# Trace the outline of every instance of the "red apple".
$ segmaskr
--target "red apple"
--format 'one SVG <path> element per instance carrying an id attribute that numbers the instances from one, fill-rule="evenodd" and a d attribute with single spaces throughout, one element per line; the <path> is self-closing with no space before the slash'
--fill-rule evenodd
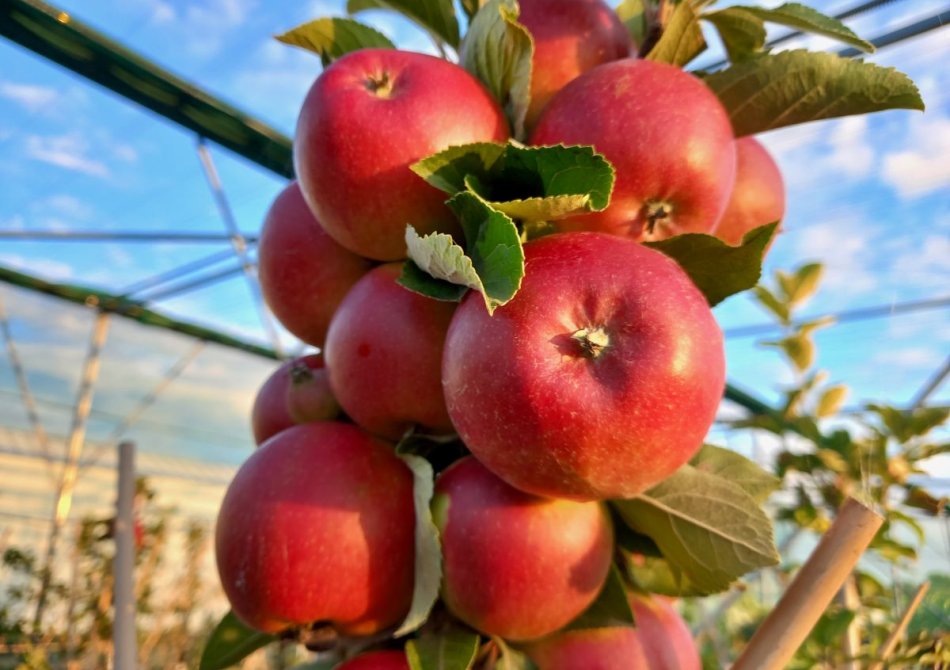
<path id="1" fill-rule="evenodd" d="M 258 246 L 258 274 L 264 299 L 276 317 L 286 329 L 303 341 L 321 348 L 330 319 L 340 301 L 352 285 L 372 267 L 371 263 L 341 247 L 320 226 L 303 199 L 297 182 L 291 182 L 276 198 L 266 216 Z"/>
<path id="2" fill-rule="evenodd" d="M 754 228 L 781 220 L 785 212 L 785 191 L 783 179 L 779 168 L 767 150 L 752 136 L 736 139 L 736 171 L 735 184 L 725 212 L 715 230 L 715 235 L 731 245 L 739 245 L 744 235 Z"/>
<path id="3" fill-rule="evenodd" d="M 544 499 L 516 490 L 491 473 L 473 457 L 467 457 L 449 467 L 437 479 L 433 501 L 434 516 L 440 530 L 443 552 L 443 601 L 454 615 L 480 632 L 513 640 L 528 640 L 546 635 L 569 623 L 592 603 L 601 589 L 610 566 L 613 547 L 612 527 L 602 504 Z"/>
<path id="4" fill-rule="evenodd" d="M 408 168 L 415 161 L 453 145 L 482 141 L 505 141 L 508 136 L 507 123 L 499 106 L 483 86 L 463 68 L 437 57 L 388 49 L 362 49 L 340 58 L 323 72 L 310 89 L 299 116 L 294 147 L 295 167 L 304 196 L 326 231 L 343 246 L 360 255 L 387 262 L 407 257 L 404 236 L 406 225 L 411 223 L 421 235 L 435 231 L 458 233 L 457 221 L 444 203 L 446 195 L 425 182 Z"/>
<path id="5" fill-rule="evenodd" d="M 598 65 L 629 56 L 633 45 L 628 31 L 610 6 L 602 0 L 520 0 L 520 14 L 518 20 L 532 36 L 535 48 L 532 60 L 531 101 L 525 124 L 532 128 L 543 109 L 554 95 L 576 77 Z"/>
<path id="6" fill-rule="evenodd" d="M 688 626 L 669 600 L 659 596 L 652 597 L 642 594 L 632 594 L 630 599 L 636 623 L 636 634 L 648 663 L 647 670 L 701 670 L 702 664 L 696 645 Z"/>
<path id="7" fill-rule="evenodd" d="M 661 239 L 685 232 L 711 232 L 721 217 L 733 186 L 735 170 L 734 138 L 728 115 L 718 99 L 699 79 L 671 65 L 647 60 L 626 59 L 598 66 L 573 81 L 550 101 L 529 140 L 532 145 L 594 145 L 616 168 L 616 181 L 610 204 L 603 212 L 571 217 L 556 223 L 559 230 L 588 230 L 608 232 L 641 241 Z"/>
<path id="8" fill-rule="evenodd" d="M 340 408 L 330 389 L 327 372 L 321 354 L 313 354 L 288 361 L 282 365 L 267 379 L 258 392 L 251 413 L 252 430 L 256 444 L 260 445 L 274 435 L 297 424 L 334 419 L 338 416 Z"/>
<path id="9" fill-rule="evenodd" d="M 456 303 L 436 301 L 410 291 L 396 283 L 401 271 L 401 264 L 394 263 L 377 267 L 360 280 L 344 299 L 332 321 L 328 333 L 325 352 L 331 387 L 344 410 L 358 424 L 371 433 L 394 440 L 400 437 L 413 425 L 427 432 L 444 434 L 453 432 L 442 391 L 440 370 L 444 340 Z"/>
<path id="10" fill-rule="evenodd" d="M 558 633 L 528 645 L 526 651 L 539 670 L 650 670 L 650 666 L 644 653 L 636 630 L 629 627 L 604 627 L 606 628 L 574 630 Z"/>
<path id="11" fill-rule="evenodd" d="M 235 614 L 249 626 L 272 634 L 297 626 L 329 626 L 342 635 L 370 635 L 398 623 L 409 612 L 414 576 L 414 513 L 412 473 L 388 445 L 368 436 L 354 426 L 333 421 L 300 425 L 279 433 L 252 454 L 236 474 L 222 502 L 216 528 L 216 556 L 221 583 Z"/>
<path id="12" fill-rule="evenodd" d="M 362 654 L 335 667 L 334 670 L 411 670 L 404 651 L 398 651 L 389 650 L 385 651 L 377 651 Z"/>
<path id="13" fill-rule="evenodd" d="M 547 236 L 525 245 L 525 278 L 516 297 L 489 316 L 479 295 L 470 293 L 457 309 L 447 336 L 443 361 L 443 386 L 450 416 L 462 440 L 479 460 L 510 485 L 537 495 L 582 500 L 628 498 L 669 476 L 695 453 L 712 423 L 724 388 L 725 365 L 722 334 L 703 295 L 674 261 L 659 252 L 629 240 L 598 233 L 569 233 Z"/>

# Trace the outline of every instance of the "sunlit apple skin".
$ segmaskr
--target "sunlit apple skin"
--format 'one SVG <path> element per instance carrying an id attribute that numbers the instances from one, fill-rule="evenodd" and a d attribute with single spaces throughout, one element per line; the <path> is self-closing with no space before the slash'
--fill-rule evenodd
<path id="1" fill-rule="evenodd" d="M 334 670 L 411 670 L 404 651 L 386 651 L 379 651 L 362 654 L 335 667 Z"/>
<path id="2" fill-rule="evenodd" d="M 431 56 L 391 49 L 363 49 L 343 56 L 324 71 L 314 83 L 304 101 L 297 124 L 294 151 L 295 167 L 304 197 L 328 233 L 344 247 L 364 257 L 386 262 L 406 258 L 405 227 L 411 223 L 420 234 L 437 231 L 458 233 L 457 223 L 444 202 L 447 196 L 424 181 L 408 168 L 413 162 L 451 146 L 481 141 L 505 141 L 508 136 L 507 122 L 497 103 L 477 80 L 459 66 Z"/>
<path id="3" fill-rule="evenodd" d="M 782 220 L 785 213 L 786 202 L 784 182 L 779 167 L 764 146 L 752 136 L 736 139 L 736 155 L 737 159 L 735 184 L 725 212 L 715 230 L 715 235 L 731 245 L 739 245 L 746 233 L 757 227 Z"/>
<path id="4" fill-rule="evenodd" d="M 347 415 L 369 432 L 395 441 L 413 425 L 425 432 L 441 434 L 454 432 L 442 392 L 440 368 L 444 341 L 456 304 L 431 299 L 412 292 L 396 283 L 401 271 L 401 263 L 378 266 L 359 281 L 341 303 L 329 328 L 325 352 L 331 388 Z"/>
<path id="5" fill-rule="evenodd" d="M 525 650 L 539 670 L 650 670 L 650 666 L 644 653 L 637 632 L 631 627 L 606 627 L 604 628 L 575 630 L 558 633 L 528 645 Z"/>
<path id="6" fill-rule="evenodd" d="M 648 661 L 647 670 L 701 670 L 702 664 L 697 648 L 687 624 L 669 600 L 662 597 L 633 594 L 630 599 L 637 627 L 636 634 L 644 654 Z"/>
<path id="7" fill-rule="evenodd" d="M 316 623 L 331 626 L 341 635 L 369 635 L 398 623 L 408 613 L 414 581 L 414 533 L 413 478 L 408 468 L 395 454 L 392 447 L 365 434 L 355 426 L 332 421 L 300 425 L 279 433 L 251 455 L 230 484 L 220 509 L 216 529 L 216 556 L 221 583 L 236 615 L 250 627 L 269 633 Z"/>
<path id="8" fill-rule="evenodd" d="M 610 204 L 603 212 L 571 217 L 556 223 L 559 230 L 587 230 L 607 232 L 642 241 L 663 239 L 683 232 L 711 232 L 722 215 L 733 186 L 735 171 L 735 153 L 733 133 L 727 114 L 715 95 L 697 78 L 671 65 L 647 60 L 624 59 L 596 67 L 571 82 L 546 106 L 530 139 L 530 145 L 594 145 L 616 168 L 616 180 Z"/>
<path id="9" fill-rule="evenodd" d="M 628 498 L 670 476 L 697 451 L 713 421 L 724 387 L 725 367 L 722 334 L 703 295 L 674 261 L 654 250 L 626 239 L 600 233 L 566 233 L 547 236 L 525 245 L 525 278 L 516 297 L 489 316 L 479 295 L 469 294 L 459 307 L 448 331 L 443 361 L 443 386 L 450 415 L 460 436 L 479 461 L 511 485 L 536 495 L 584 500 Z M 598 352 L 584 350 L 584 329 L 605 334 L 608 345 Z"/>
<path id="10" fill-rule="evenodd" d="M 525 122 L 529 128 L 533 127 L 543 109 L 554 95 L 576 77 L 598 65 L 629 56 L 633 47 L 629 32 L 619 19 L 614 9 L 601 0 L 519 0 L 520 14 L 518 20 L 530 33 L 534 41 L 534 51 L 532 60 L 531 101 Z"/>
<path id="11" fill-rule="evenodd" d="M 467 457 L 443 471 L 436 483 L 433 505 L 435 520 L 439 527 L 443 551 L 443 600 L 450 611 L 467 624 L 487 635 L 497 635 L 510 640 L 527 640 L 544 636 L 566 625 L 593 602 L 603 585 L 610 565 L 613 547 L 612 527 L 602 504 L 544 499 L 516 490 L 491 473 L 473 457 Z"/>
<path id="12" fill-rule="evenodd" d="M 258 446 L 274 435 L 297 424 L 315 421 L 332 420 L 338 416 L 340 408 L 331 390 L 322 355 L 313 354 L 288 361 L 275 370 L 258 391 L 251 413 L 252 434 Z"/>
<path id="13" fill-rule="evenodd" d="M 263 295 L 272 312 L 285 328 L 301 340 L 317 347 L 322 347 L 330 319 L 337 306 L 351 286 L 373 266 L 370 262 L 340 246 L 320 226 L 303 199 L 297 182 L 291 182 L 275 199 L 266 216 L 258 245 L 258 274 Z"/>

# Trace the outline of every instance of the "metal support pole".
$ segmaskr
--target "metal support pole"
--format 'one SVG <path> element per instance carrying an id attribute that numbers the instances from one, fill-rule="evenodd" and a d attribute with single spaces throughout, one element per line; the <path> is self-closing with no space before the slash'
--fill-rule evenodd
<path id="1" fill-rule="evenodd" d="M 284 358 L 284 352 L 271 314 L 264 302 L 254 265 L 251 261 L 247 252 L 247 242 L 240 232 L 222 186 L 212 158 L 203 137 L 198 137 L 197 152 L 220 213 L 230 236 L 232 246 L 243 267 L 253 299 L 258 310 L 261 321 L 275 351 L 280 358 Z"/>
<path id="2" fill-rule="evenodd" d="M 929 397 L 940 387 L 950 374 L 950 357 L 948 357 L 942 367 L 933 374 L 933 375 L 918 392 L 913 399 L 911 403 L 911 409 L 917 409 L 923 407 Z"/>
<path id="3" fill-rule="evenodd" d="M 68 517 L 71 509 L 73 497 L 84 441 L 88 416 L 92 405 L 94 386 L 98 377 L 102 348 L 108 331 L 109 319 L 108 313 L 98 312 L 96 319 L 82 375 L 69 437 L 68 438 L 66 460 L 57 492 L 41 583 L 33 624 L 33 630 L 39 634 L 55 561 L 56 545 L 63 525 Z"/>
<path id="4" fill-rule="evenodd" d="M 40 419 L 34 398 L 30 389 L 23 365 L 15 345 L 2 296 L 0 294 L 0 331 L 5 339 L 8 355 L 27 415 L 39 447 L 46 460 L 47 473 L 52 478 L 52 462 L 48 436 Z"/>
<path id="5" fill-rule="evenodd" d="M 118 491 L 116 517 L 114 531 L 115 545 L 114 568 L 114 609 L 113 640 L 114 660 L 113 667 L 117 670 L 134 670 L 137 663 L 134 581 L 134 521 L 133 514 L 135 491 L 135 444 L 130 441 L 123 441 L 118 446 L 118 472 L 117 487 Z"/>

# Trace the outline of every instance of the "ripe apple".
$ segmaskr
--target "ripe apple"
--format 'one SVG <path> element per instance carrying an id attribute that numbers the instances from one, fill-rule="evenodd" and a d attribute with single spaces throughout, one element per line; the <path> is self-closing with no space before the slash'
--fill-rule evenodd
<path id="1" fill-rule="evenodd" d="M 714 232 L 717 237 L 732 245 L 740 244 L 744 235 L 754 228 L 781 220 L 785 212 L 785 191 L 783 179 L 779 168 L 765 147 L 752 136 L 736 139 L 736 171 L 735 184 L 724 214 Z"/>
<path id="2" fill-rule="evenodd" d="M 453 428 L 445 404 L 441 383 L 441 361 L 445 335 L 456 307 L 455 303 L 434 300 L 410 291 L 397 283 L 402 264 L 393 263 L 377 267 L 361 279 L 345 297 L 331 323 L 328 333 L 325 352 L 331 387 L 344 410 L 356 423 L 371 433 L 394 440 L 399 439 L 412 425 L 435 434 L 453 433 Z"/>
<path id="3" fill-rule="evenodd" d="M 411 670 L 404 651 L 386 650 L 365 653 L 351 659 L 335 667 L 334 670 Z"/>
<path id="4" fill-rule="evenodd" d="M 735 170 L 734 138 L 728 115 L 716 96 L 697 78 L 671 65 L 647 60 L 624 59 L 596 67 L 574 80 L 550 101 L 529 140 L 532 145 L 594 145 L 616 168 L 616 179 L 611 201 L 606 210 L 555 221 L 558 230 L 589 230 L 614 233 L 640 241 L 659 240 L 684 232 L 712 232 L 724 210 L 733 186 Z"/>
<path id="5" fill-rule="evenodd" d="M 629 56 L 633 46 L 629 33 L 613 9 L 602 0 L 520 0 L 520 13 L 518 21 L 528 30 L 534 41 L 534 52 L 532 60 L 531 101 L 525 122 L 529 128 L 533 127 L 543 109 L 554 95 L 576 77 L 598 65 Z"/>
<path id="6" fill-rule="evenodd" d="M 318 77 L 306 97 L 298 119 L 294 149 L 295 166 L 304 197 L 322 225 L 337 242 L 359 255 L 386 262 L 407 257 L 403 231 L 410 222 L 420 234 L 436 231 L 459 233 L 457 222 L 444 203 L 446 195 L 425 182 L 408 168 L 415 161 L 453 145 L 482 141 L 506 141 L 509 131 L 502 110 L 481 83 L 459 66 L 432 56 L 389 49 L 365 49 L 349 53 L 335 62 Z"/>
<path id="7" fill-rule="evenodd" d="M 629 627 L 605 627 L 603 628 L 574 630 L 557 633 L 528 645 L 525 651 L 539 670 L 650 670 L 650 666 L 645 655 L 636 630 Z"/>
<path id="8" fill-rule="evenodd" d="M 216 528 L 216 556 L 221 583 L 235 614 L 249 626 L 272 634 L 298 626 L 328 627 L 346 636 L 369 635 L 396 624 L 407 614 L 412 596 L 414 576 L 414 513 L 412 473 L 388 445 L 371 437 L 352 425 L 332 421 L 299 425 L 279 433 L 252 454 L 232 480 L 221 505 Z"/>
<path id="9" fill-rule="evenodd" d="M 260 445 L 274 435 L 297 424 L 334 419 L 338 416 L 340 408 L 330 389 L 327 372 L 321 354 L 312 354 L 285 362 L 267 379 L 258 392 L 251 413 L 252 430 L 256 445 Z"/>
<path id="10" fill-rule="evenodd" d="M 648 663 L 647 670 L 701 670 L 702 665 L 698 650 L 688 626 L 669 600 L 660 596 L 651 597 L 647 595 L 633 593 L 630 599 L 637 627 L 636 634 Z"/>
<path id="11" fill-rule="evenodd" d="M 686 623 L 667 599 L 640 594 L 630 594 L 630 602 L 635 614 L 636 628 L 613 627 L 560 632 L 528 645 L 526 651 L 539 670 L 700 670 L 702 666 L 697 648 Z"/>
<path id="12" fill-rule="evenodd" d="M 341 247 L 320 226 L 303 199 L 297 182 L 291 182 L 276 198 L 266 216 L 258 246 L 258 274 L 264 299 L 276 317 L 290 332 L 303 341 L 322 348 L 329 320 L 340 301 L 352 285 L 372 267 L 371 263 Z"/>
<path id="13" fill-rule="evenodd" d="M 480 632 L 513 640 L 528 640 L 546 635 L 569 623 L 592 603 L 601 589 L 610 566 L 613 547 L 612 526 L 602 504 L 544 499 L 516 490 L 491 473 L 473 457 L 467 457 L 448 467 L 437 480 L 433 500 L 434 517 L 440 531 L 443 553 L 443 601 L 454 615 Z"/>
<path id="14" fill-rule="evenodd" d="M 525 245 L 525 278 L 516 297 L 489 316 L 479 295 L 469 293 L 457 310 L 448 332 L 443 360 L 443 386 L 450 417 L 464 443 L 481 462 L 511 485 L 536 495 L 584 500 L 628 498 L 669 476 L 696 452 L 713 421 L 724 388 L 725 368 L 722 334 L 703 295 L 674 261 L 654 250 L 629 240 L 600 233 L 565 233 L 544 237 Z"/>

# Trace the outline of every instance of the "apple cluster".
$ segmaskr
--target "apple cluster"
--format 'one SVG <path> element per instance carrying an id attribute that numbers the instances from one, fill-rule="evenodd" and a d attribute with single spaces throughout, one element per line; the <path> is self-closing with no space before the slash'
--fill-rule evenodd
<path id="1" fill-rule="evenodd" d="M 436 476 L 430 508 L 442 551 L 441 601 L 447 614 L 482 634 L 516 643 L 541 670 L 700 667 L 687 627 L 668 601 L 631 592 L 638 628 L 564 629 L 596 601 L 615 559 L 614 528 L 604 501 L 630 498 L 667 478 L 695 454 L 714 419 L 726 380 L 722 335 L 704 296 L 675 261 L 643 243 L 687 232 L 713 233 L 735 245 L 749 229 L 780 219 L 785 201 L 777 168 L 755 139 L 736 140 L 720 102 L 701 81 L 675 67 L 635 57 L 628 32 L 602 0 L 521 0 L 520 20 L 534 40 L 531 104 L 525 117 L 528 146 L 590 145 L 612 164 L 616 179 L 608 207 L 551 220 L 545 235 L 524 243 L 524 276 L 516 296 L 490 314 L 480 293 L 470 290 L 460 302 L 434 300 L 401 285 L 408 223 L 421 235 L 441 232 L 462 240 L 460 224 L 441 192 L 410 170 L 411 164 L 452 146 L 509 140 L 511 129 L 500 103 L 465 69 L 444 59 L 392 49 L 362 49 L 348 53 L 322 71 L 303 102 L 293 146 L 297 179 L 280 192 L 267 215 L 259 243 L 259 275 L 266 302 L 287 330 L 322 352 L 284 363 L 263 385 L 253 407 L 252 428 L 258 448 L 240 469 L 225 496 L 216 527 L 216 553 L 221 580 L 236 616 L 260 632 L 293 635 L 327 647 L 340 638 L 383 639 L 410 612 L 416 579 L 417 492 L 413 472 L 397 450 L 413 439 L 428 441 Z M 404 652 L 389 650 L 366 653 L 339 666 L 348 670 L 408 668 Z"/>

